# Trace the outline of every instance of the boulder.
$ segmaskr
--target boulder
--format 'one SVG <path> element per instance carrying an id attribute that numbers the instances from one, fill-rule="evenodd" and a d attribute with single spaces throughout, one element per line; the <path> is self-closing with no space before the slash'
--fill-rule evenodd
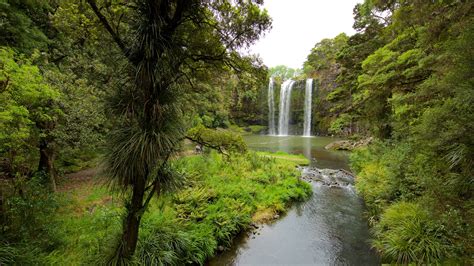
<path id="1" fill-rule="evenodd" d="M 352 186 L 354 183 L 354 177 L 352 173 L 343 169 L 320 169 L 312 167 L 310 168 L 305 168 L 302 175 L 304 180 L 317 182 L 327 186 L 336 188 L 343 187 Z"/>

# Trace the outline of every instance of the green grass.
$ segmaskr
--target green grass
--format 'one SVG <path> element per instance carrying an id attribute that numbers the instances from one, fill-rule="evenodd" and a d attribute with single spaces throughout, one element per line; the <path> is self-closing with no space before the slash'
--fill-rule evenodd
<path id="1" fill-rule="evenodd" d="M 297 154 L 290 154 L 283 152 L 274 152 L 276 153 L 268 152 L 257 152 L 258 155 L 273 158 L 277 160 L 279 162 L 281 162 L 285 161 L 294 163 L 298 165 L 308 165 L 310 164 L 310 160 L 303 155 L 301 154 L 295 155 Z"/>
<path id="2" fill-rule="evenodd" d="M 275 154 L 250 152 L 244 155 L 235 155 L 227 159 L 214 152 L 207 155 L 199 155 L 184 157 L 174 161 L 174 168 L 186 174 L 187 180 L 184 186 L 177 193 L 163 195 L 153 200 L 142 220 L 139 241 L 135 259 L 137 263 L 159 265 L 203 264 L 208 258 L 213 256 L 219 246 L 228 247 L 238 233 L 248 228 L 253 221 L 257 223 L 269 221 L 277 214 L 285 212 L 293 201 L 305 200 L 311 193 L 310 186 L 299 179 L 300 174 L 296 167 L 303 159 L 297 156 L 280 153 Z M 90 182 L 63 193 L 61 197 L 62 206 L 54 217 L 58 226 L 52 228 L 60 238 L 60 242 L 54 250 L 38 254 L 34 264 L 63 265 L 100 264 L 107 258 L 116 244 L 121 231 L 121 218 L 124 212 L 122 196 L 112 194 L 106 189 Z"/>

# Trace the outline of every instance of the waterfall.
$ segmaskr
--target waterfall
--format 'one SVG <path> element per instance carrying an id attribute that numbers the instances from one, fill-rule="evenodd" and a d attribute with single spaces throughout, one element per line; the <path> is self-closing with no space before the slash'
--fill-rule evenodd
<path id="1" fill-rule="evenodd" d="M 280 91 L 280 95 L 279 116 L 278 135 L 283 136 L 284 136 L 288 135 L 289 127 L 290 108 L 291 98 L 291 91 L 293 86 L 295 82 L 291 79 L 284 82 L 283 83 Z"/>
<path id="2" fill-rule="evenodd" d="M 276 133 L 275 123 L 274 96 L 274 79 L 272 78 L 270 78 L 268 89 L 268 115 L 269 131 L 269 135 L 275 135 Z"/>
<path id="3" fill-rule="evenodd" d="M 312 89 L 313 79 L 307 79 L 306 82 L 305 91 L 305 95 L 304 116 L 304 125 L 303 136 L 311 136 L 311 126 L 312 96 Z"/>

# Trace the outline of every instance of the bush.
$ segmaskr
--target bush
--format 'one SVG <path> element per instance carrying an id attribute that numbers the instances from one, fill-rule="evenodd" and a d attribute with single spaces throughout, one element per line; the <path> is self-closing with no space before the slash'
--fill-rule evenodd
<path id="1" fill-rule="evenodd" d="M 208 155 L 187 157 L 179 159 L 174 165 L 179 169 L 191 175 L 184 189 L 172 195 L 160 197 L 157 203 L 152 205 L 143 220 L 137 256 L 139 263 L 163 265 L 203 264 L 207 258 L 213 255 L 219 245 L 225 247 L 230 246 L 234 237 L 241 231 L 249 226 L 257 212 L 269 210 L 273 213 L 284 212 L 291 201 L 306 199 L 311 194 L 310 186 L 297 178 L 299 172 L 295 168 L 295 164 L 282 162 L 278 163 L 273 159 L 253 153 L 232 156 L 227 160 L 223 160 L 222 155 L 212 152 Z"/>
<path id="2" fill-rule="evenodd" d="M 142 264 L 149 265 L 181 265 L 187 263 L 195 263 L 199 262 L 199 256 L 189 252 L 192 251 L 196 251 L 196 244 L 190 236 L 188 232 L 182 230 L 182 226 L 172 217 L 166 217 L 167 219 L 162 215 L 158 217 L 158 221 L 153 219 L 147 219 L 142 228 L 137 249 L 136 259 Z"/>
<path id="3" fill-rule="evenodd" d="M 427 171 L 424 167 L 427 164 L 411 164 L 416 157 L 412 148 L 408 143 L 399 143 L 397 144 L 376 142 L 368 148 L 361 149 L 352 153 L 350 158 L 351 162 L 351 168 L 357 173 L 356 188 L 366 201 L 373 215 L 378 215 L 382 209 L 392 202 L 399 200 L 408 200 L 415 199 L 427 189 L 423 178 L 419 178 L 424 176 Z"/>
<path id="4" fill-rule="evenodd" d="M 189 139 L 200 144 L 217 150 L 224 154 L 228 154 L 230 152 L 234 152 L 245 153 L 247 150 L 247 146 L 241 136 L 230 131 L 224 130 L 216 130 L 207 128 L 202 125 L 195 126 L 197 127 L 189 129 L 186 135 L 188 139 Z"/>
<path id="5" fill-rule="evenodd" d="M 351 167 L 355 173 L 357 173 L 356 187 L 357 191 L 361 194 L 369 208 L 372 218 L 377 216 L 390 202 L 395 199 L 396 191 L 395 180 L 392 180 L 389 171 L 384 163 L 379 156 L 373 155 L 377 152 L 373 152 L 379 147 L 375 146 L 370 148 L 370 150 L 365 148 L 357 150 L 351 154 L 350 158 L 351 160 Z"/>
<path id="6" fill-rule="evenodd" d="M 290 161 L 277 160 L 254 153 L 234 154 L 228 158 L 216 152 L 211 152 L 206 155 L 184 157 L 173 161 L 173 167 L 178 171 L 187 173 L 188 177 L 182 189 L 171 194 L 164 194 L 152 201 L 142 220 L 138 246 L 132 263 L 151 265 L 169 265 L 202 264 L 215 253 L 219 246 L 225 247 L 230 246 L 233 238 L 253 222 L 263 221 L 263 216 L 255 213 L 274 213 L 284 212 L 292 201 L 306 199 L 311 193 L 310 185 L 298 179 L 299 171 L 295 168 L 296 164 Z M 104 264 L 119 240 L 124 209 L 121 201 L 114 203 L 114 198 L 121 195 L 112 194 L 105 188 L 91 184 L 85 184 L 65 193 L 50 194 L 37 178 L 22 185 L 23 196 L 9 197 L 6 215 L 8 223 L 2 223 L 0 239 L 0 264 L 39 265 L 61 265 Z"/>
<path id="7" fill-rule="evenodd" d="M 51 193 L 49 189 L 44 186 L 42 177 L 36 176 L 29 180 L 17 179 L 15 187 L 17 191 L 10 191 L 12 194 L 6 198 L 3 216 L 1 223 L 0 246 L 0 253 L 2 253 L 0 264 L 10 264 L 2 260 L 13 261 L 18 264 L 36 264 L 41 263 L 46 254 L 58 247 L 62 242 L 58 229 L 59 222 L 54 216 L 60 205 L 55 194 Z"/>
<path id="8" fill-rule="evenodd" d="M 396 262 L 402 264 L 416 263 L 429 264 L 436 264 L 442 262 L 445 258 L 449 256 L 451 250 L 450 246 L 451 242 L 446 234 L 445 226 L 440 223 L 436 218 L 431 216 L 427 210 L 416 203 L 403 202 L 399 202 L 392 205 L 385 210 L 382 215 L 380 221 L 373 229 L 374 235 L 376 239 L 373 244 L 380 252 L 386 262 Z"/>
<path id="9" fill-rule="evenodd" d="M 376 142 L 367 149 L 358 150 L 351 155 L 351 167 L 357 173 L 356 188 L 367 203 L 369 215 L 369 221 L 373 227 L 374 235 L 373 245 L 378 249 L 387 263 L 462 263 L 462 260 L 468 260 L 472 250 L 472 232 L 469 228 L 472 218 L 472 212 L 465 212 L 472 208 L 472 202 L 465 193 L 466 180 L 464 175 L 450 172 L 448 162 L 444 159 L 412 142 L 407 141 L 394 144 L 388 142 L 382 143 Z M 466 197 L 466 201 L 459 201 L 459 197 Z"/>

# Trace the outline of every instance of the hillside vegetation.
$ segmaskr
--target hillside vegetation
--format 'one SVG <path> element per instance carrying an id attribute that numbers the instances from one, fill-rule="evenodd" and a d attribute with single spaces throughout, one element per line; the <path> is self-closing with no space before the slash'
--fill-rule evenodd
<path id="1" fill-rule="evenodd" d="M 472 227 L 474 204 L 473 198 L 474 116 L 472 109 L 474 105 L 474 48 L 473 1 L 385 1 L 367 0 L 354 8 L 356 34 L 352 36 L 340 35 L 332 39 L 327 39 L 316 44 L 304 65 L 305 75 L 319 80 L 318 106 L 313 123 L 317 131 L 355 138 L 371 136 L 379 139 L 367 148 L 353 153 L 351 157 L 351 167 L 357 174 L 357 189 L 368 205 L 374 240 L 372 244 L 383 255 L 383 262 L 407 264 L 432 264 L 439 263 L 472 264 L 473 242 L 474 237 Z"/>

